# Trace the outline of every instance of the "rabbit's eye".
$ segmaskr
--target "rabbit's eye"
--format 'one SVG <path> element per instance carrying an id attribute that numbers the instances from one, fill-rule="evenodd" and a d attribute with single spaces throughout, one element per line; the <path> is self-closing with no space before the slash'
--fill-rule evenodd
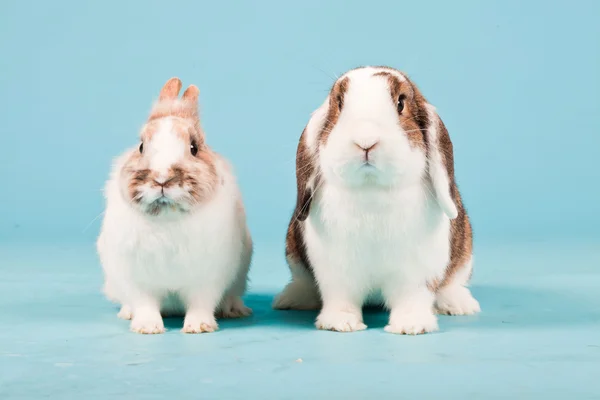
<path id="1" fill-rule="evenodd" d="M 196 155 L 198 151 L 198 147 L 195 141 L 192 141 L 190 145 L 190 151 L 192 155 L 192 156 L 196 156 Z"/>
<path id="2" fill-rule="evenodd" d="M 143 152 L 143 142 L 142 142 L 139 147 L 139 151 L 141 155 Z"/>
<path id="3" fill-rule="evenodd" d="M 342 96 L 337 95 L 339 96 L 337 96 L 338 110 L 340 111 L 342 110 L 343 104 Z"/>
<path id="4" fill-rule="evenodd" d="M 404 108 L 404 103 L 406 96 L 404 95 L 400 95 L 397 102 L 397 108 L 399 113 L 403 113 L 402 112 Z"/>

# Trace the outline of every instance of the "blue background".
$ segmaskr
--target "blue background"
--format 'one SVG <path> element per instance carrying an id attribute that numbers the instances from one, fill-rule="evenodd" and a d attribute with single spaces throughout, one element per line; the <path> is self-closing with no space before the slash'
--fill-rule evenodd
<path id="1" fill-rule="evenodd" d="M 81 233 L 104 208 L 100 192 L 112 158 L 137 141 L 137 134 L 162 84 L 173 75 L 200 87 L 202 115 L 209 143 L 232 161 L 238 172 L 252 228 L 256 238 L 281 241 L 294 203 L 294 159 L 297 140 L 312 111 L 323 101 L 335 75 L 362 64 L 387 64 L 406 71 L 439 110 L 450 131 L 456 150 L 457 177 L 480 238 L 589 235 L 597 232 L 600 171 L 595 160 L 600 144 L 600 26 L 600 4 L 596 1 L 504 1 L 412 2 L 383 1 L 371 6 L 364 1 L 198 1 L 110 1 L 99 2 L 3 0 L 0 6 L 0 109 L 2 113 L 0 148 L 2 195 L 0 211 L 0 238 L 31 240 L 92 240 L 100 223 Z"/>
<path id="2" fill-rule="evenodd" d="M 511 395 L 588 398 L 600 393 L 596 370 L 600 362 L 599 229 L 600 168 L 596 165 L 600 143 L 600 2 L 592 0 L 554 1 L 323 1 L 56 1 L 1 0 L 0 9 L 0 313 L 4 326 L 0 333 L 0 393 L 3 397 L 51 394 L 58 399 L 76 391 L 91 396 L 158 398 L 161 391 L 214 398 L 287 398 L 325 395 L 329 398 L 405 395 L 433 398 L 464 395 L 486 399 Z M 277 313 L 268 309 L 272 296 L 289 279 L 283 258 L 283 238 L 295 198 L 294 160 L 297 141 L 310 113 L 322 102 L 337 73 L 366 64 L 394 66 L 408 73 L 440 112 L 454 141 L 457 178 L 474 224 L 478 248 L 473 290 L 484 311 L 479 317 L 441 318 L 441 333 L 408 339 L 384 334 L 385 313 L 366 316 L 370 330 L 347 336 L 313 330 L 314 313 Z M 180 336 L 177 320 L 165 335 L 147 338 L 131 334 L 99 292 L 101 277 L 93 246 L 103 209 L 102 188 L 113 158 L 137 141 L 138 132 L 163 83 L 173 75 L 199 86 L 202 118 L 209 144 L 231 160 L 237 171 L 256 244 L 252 291 L 247 301 L 256 311 L 252 320 L 223 322 L 221 332 L 200 337 Z M 281 389 L 288 397 L 272 396 Z"/>

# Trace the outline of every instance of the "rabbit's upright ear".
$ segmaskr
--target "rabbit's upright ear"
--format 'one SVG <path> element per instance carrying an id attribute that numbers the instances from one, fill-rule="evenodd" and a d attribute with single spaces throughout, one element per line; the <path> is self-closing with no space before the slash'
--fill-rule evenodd
<path id="1" fill-rule="evenodd" d="M 159 97 L 159 101 L 166 100 L 174 100 L 178 98 L 182 85 L 181 79 L 174 77 L 167 81 L 161 90 Z"/>
<path id="2" fill-rule="evenodd" d="M 199 91 L 198 87 L 194 85 L 190 85 L 184 92 L 182 96 L 182 100 L 198 104 Z"/>
<path id="3" fill-rule="evenodd" d="M 179 93 L 182 87 L 182 83 L 179 78 L 173 77 L 167 81 L 161 90 L 158 100 L 152 108 L 147 121 L 150 121 L 171 116 L 193 120 L 199 131 L 201 130 L 199 118 L 198 105 L 199 90 L 197 86 L 191 84 L 185 91 L 181 99 L 179 99 Z"/>
<path id="4" fill-rule="evenodd" d="M 458 215 L 458 211 L 454 199 L 456 190 L 454 176 L 453 146 L 446 128 L 433 105 L 427 104 L 428 126 L 426 130 L 427 140 L 427 148 L 428 174 L 434 190 L 437 202 L 444 213 L 451 219 L 455 219 Z"/>

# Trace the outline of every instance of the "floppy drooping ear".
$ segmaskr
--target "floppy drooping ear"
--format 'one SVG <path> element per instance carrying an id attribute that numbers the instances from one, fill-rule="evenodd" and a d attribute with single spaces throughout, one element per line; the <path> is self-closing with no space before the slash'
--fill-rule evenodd
<path id="1" fill-rule="evenodd" d="M 447 129 L 433 106 L 429 104 L 426 105 L 429 123 L 426 131 L 427 139 L 427 148 L 428 172 L 437 201 L 443 212 L 451 219 L 455 219 L 459 215 L 455 201 L 456 186 L 454 176 L 453 147 Z"/>
<path id="2" fill-rule="evenodd" d="M 297 150 L 296 159 L 297 198 L 295 211 L 294 214 L 295 218 L 300 221 L 305 221 L 309 215 L 313 192 L 313 182 L 314 168 L 313 161 L 306 144 L 306 127 L 301 136 Z"/>
<path id="3" fill-rule="evenodd" d="M 319 141 L 327 120 L 330 104 L 329 95 L 318 109 L 314 111 L 300 138 L 297 150 L 296 161 L 297 195 L 296 208 L 294 214 L 296 219 L 300 221 L 306 220 L 310 212 L 311 203 L 316 189 L 318 187 L 319 171 L 318 161 L 316 156 L 319 146 Z"/>

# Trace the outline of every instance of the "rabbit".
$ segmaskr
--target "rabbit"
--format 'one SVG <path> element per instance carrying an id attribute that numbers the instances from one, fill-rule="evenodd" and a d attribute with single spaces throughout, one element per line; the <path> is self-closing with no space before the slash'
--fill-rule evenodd
<path id="1" fill-rule="evenodd" d="M 105 278 L 103 290 L 108 299 L 121 305 L 120 318 L 131 319 L 130 329 L 135 333 L 156 334 L 165 332 L 162 316 L 185 315 L 182 332 L 187 333 L 213 332 L 219 328 L 214 315 L 230 318 L 249 316 L 253 311 L 243 303 L 242 297 L 247 289 L 248 275 L 253 253 L 253 243 L 247 225 L 242 199 L 232 168 L 226 160 L 208 147 L 198 114 L 198 88 L 191 84 L 179 99 L 182 82 L 177 78 L 171 78 L 164 86 L 141 132 L 140 144 L 116 158 L 104 190 L 106 207 L 97 247 Z"/>
<path id="2" fill-rule="evenodd" d="M 479 312 L 481 307 L 468 288 L 472 272 L 472 229 L 454 177 L 453 147 L 445 126 L 434 108 L 405 74 L 391 67 L 366 67 L 355 68 L 341 76 L 333 85 L 327 98 L 312 115 L 299 140 L 296 157 L 297 196 L 295 209 L 287 230 L 285 255 L 293 279 L 273 301 L 274 309 L 320 309 L 315 324 L 318 329 L 346 332 L 365 330 L 361 307 L 366 305 L 383 306 L 391 311 L 385 332 L 415 335 L 439 330 L 436 314 L 466 315 Z"/>

